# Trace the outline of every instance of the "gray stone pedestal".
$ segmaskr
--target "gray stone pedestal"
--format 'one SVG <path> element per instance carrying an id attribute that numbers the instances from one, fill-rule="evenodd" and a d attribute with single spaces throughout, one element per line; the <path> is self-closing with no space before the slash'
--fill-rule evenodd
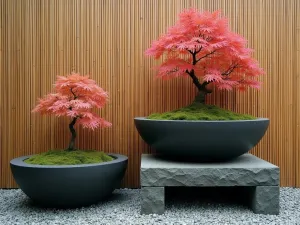
<path id="1" fill-rule="evenodd" d="M 254 213 L 279 215 L 279 169 L 278 167 L 250 154 L 245 154 L 232 161 L 219 163 L 180 162 L 158 158 L 157 156 L 143 153 L 141 161 L 141 184 L 142 188 L 141 195 L 142 200 L 141 205 L 141 214 L 163 214 L 165 205 L 164 196 L 164 187 L 188 186 L 199 187 L 221 187 L 236 186 L 247 187 L 249 204 Z"/>

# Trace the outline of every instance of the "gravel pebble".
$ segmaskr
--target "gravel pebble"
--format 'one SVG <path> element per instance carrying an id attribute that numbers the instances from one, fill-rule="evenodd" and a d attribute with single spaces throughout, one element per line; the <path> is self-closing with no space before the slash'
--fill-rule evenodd
<path id="1" fill-rule="evenodd" d="M 18 224 L 23 225 L 84 225 L 88 224 L 95 225 L 144 225 L 148 224 L 171 225 L 210 224 L 219 224 L 224 225 L 235 224 L 264 225 L 268 224 L 275 225 L 293 225 L 300 224 L 300 188 L 280 188 L 280 216 L 255 214 L 245 206 L 237 204 L 215 203 L 210 203 L 198 201 L 178 202 L 167 201 L 165 215 L 140 215 L 140 190 L 136 189 L 124 189 L 116 190 L 111 198 L 106 201 L 92 206 L 75 209 L 66 209 L 62 210 L 42 208 L 33 205 L 32 203 L 21 190 L 17 189 L 8 190 L 0 189 L 0 225 Z"/>

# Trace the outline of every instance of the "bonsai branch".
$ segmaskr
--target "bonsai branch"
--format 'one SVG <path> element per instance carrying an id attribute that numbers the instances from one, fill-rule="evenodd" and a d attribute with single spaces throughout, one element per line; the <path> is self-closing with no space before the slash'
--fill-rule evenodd
<path id="1" fill-rule="evenodd" d="M 70 89 L 70 90 L 74 97 L 74 100 L 77 99 L 78 95 L 77 97 L 76 95 L 73 91 L 73 88 Z"/>
<path id="2" fill-rule="evenodd" d="M 221 74 L 222 75 L 227 76 L 233 72 L 236 67 L 237 69 L 238 65 L 239 64 L 234 64 L 230 66 L 226 71 Z"/>
<path id="3" fill-rule="evenodd" d="M 74 128 L 75 122 L 76 124 L 77 117 L 75 117 L 69 125 L 70 133 L 71 131 L 71 138 L 68 149 L 66 150 L 70 151 L 74 151 L 75 150 L 75 146 L 76 132 Z"/>
<path id="4" fill-rule="evenodd" d="M 209 90 L 205 87 L 211 82 L 206 82 L 206 81 L 201 84 L 195 73 L 194 69 L 193 69 L 190 71 L 186 70 L 186 72 L 192 79 L 194 84 L 197 88 L 198 92 L 198 94 L 195 99 L 196 102 L 205 103 L 205 98 L 206 94 L 213 92 Z M 202 59 L 207 57 L 217 51 L 215 50 L 198 59 L 196 57 L 197 51 L 193 52 L 190 50 L 186 50 L 189 51 L 192 55 L 193 59 L 192 64 L 195 65 Z M 201 46 L 200 50 L 200 52 L 202 48 Z"/>
<path id="5" fill-rule="evenodd" d="M 197 88 L 199 93 L 198 94 L 195 99 L 195 101 L 200 102 L 204 104 L 205 102 L 205 98 L 206 94 L 213 92 L 205 87 L 211 82 L 208 82 L 206 81 L 201 84 L 195 73 L 194 69 L 193 69 L 190 71 L 186 70 L 186 72 L 192 79 L 194 84 Z M 217 51 L 215 50 L 197 59 L 197 53 L 199 53 L 202 49 L 202 45 L 198 51 L 192 51 L 187 49 L 187 51 L 191 53 L 192 55 L 192 65 L 196 65 L 199 61 L 215 53 Z"/>
<path id="6" fill-rule="evenodd" d="M 196 63 L 200 61 L 200 60 L 209 56 L 210 55 L 214 54 L 216 51 L 217 50 L 215 50 L 211 52 L 206 54 L 206 55 L 203 56 L 196 60 Z"/>
<path id="7" fill-rule="evenodd" d="M 193 55 L 194 53 L 194 52 L 188 49 L 186 50 Z"/>
<path id="8" fill-rule="evenodd" d="M 186 50 L 193 55 L 197 54 L 201 51 L 203 47 L 201 46 L 198 50 L 194 50 L 194 51 L 187 49 Z M 201 43 L 199 41 L 196 42 Z"/>
<path id="9" fill-rule="evenodd" d="M 195 74 L 195 72 L 193 68 L 191 71 L 186 70 L 186 73 L 192 78 L 193 82 L 197 88 L 199 92 L 203 92 L 210 93 L 212 92 L 206 89 L 206 85 L 210 84 L 208 83 L 210 82 L 203 82 L 202 85 L 199 81 L 199 80 Z M 216 50 L 210 53 L 205 56 L 204 56 L 197 60 L 196 58 L 196 54 L 198 53 L 194 52 L 192 54 L 193 60 L 192 64 L 194 65 L 198 64 L 196 63 L 203 58 L 207 57 L 208 55 L 213 54 Z M 201 46 L 200 50 L 202 48 Z M 188 51 L 190 51 L 189 49 Z"/>
<path id="10" fill-rule="evenodd" d="M 201 51 L 203 47 L 202 46 L 198 49 L 200 50 L 195 51 L 196 54 L 200 52 Z"/>

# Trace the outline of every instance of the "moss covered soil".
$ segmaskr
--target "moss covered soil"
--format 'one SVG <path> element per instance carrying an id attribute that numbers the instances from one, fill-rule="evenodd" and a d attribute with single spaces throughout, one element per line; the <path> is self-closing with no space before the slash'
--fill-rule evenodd
<path id="1" fill-rule="evenodd" d="M 50 151 L 33 156 L 28 159 L 27 159 L 23 161 L 29 164 L 44 165 L 72 165 L 85 164 L 98 163 L 112 161 L 113 159 L 112 157 L 102 152 L 91 150 L 84 151 L 80 150 L 71 151 L 59 150 L 50 150 Z"/>
<path id="2" fill-rule="evenodd" d="M 251 120 L 256 119 L 256 117 L 246 114 L 239 114 L 219 107 L 214 105 L 208 105 L 200 103 L 194 102 L 192 104 L 182 108 L 168 112 L 162 113 L 161 114 L 157 113 L 152 114 L 146 118 L 149 118 L 147 119 L 164 120 L 205 120 L 209 121 L 216 120 Z"/>

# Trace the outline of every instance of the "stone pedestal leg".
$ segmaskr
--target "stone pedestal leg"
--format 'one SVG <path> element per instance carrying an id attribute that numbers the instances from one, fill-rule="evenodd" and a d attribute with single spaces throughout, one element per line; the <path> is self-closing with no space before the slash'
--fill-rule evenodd
<path id="1" fill-rule="evenodd" d="M 277 215 L 279 214 L 279 186 L 255 186 L 257 187 L 253 187 L 251 195 L 251 207 L 254 213 L 262 214 L 266 214 Z"/>
<path id="2" fill-rule="evenodd" d="M 165 210 L 165 188 L 163 187 L 142 187 L 141 192 L 141 214 L 163 214 Z"/>

